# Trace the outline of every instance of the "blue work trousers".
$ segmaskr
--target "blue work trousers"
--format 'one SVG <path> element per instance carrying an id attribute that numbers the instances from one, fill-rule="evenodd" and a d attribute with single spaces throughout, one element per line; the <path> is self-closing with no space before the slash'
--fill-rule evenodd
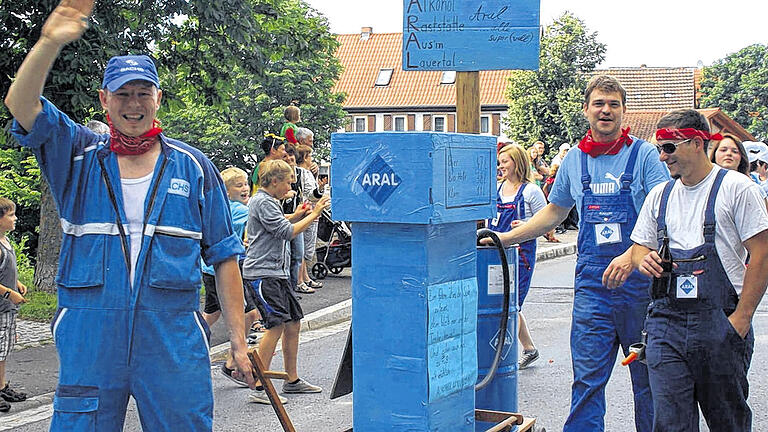
<path id="1" fill-rule="evenodd" d="M 751 432 L 751 411 L 747 403 L 748 389 L 747 372 L 750 364 L 754 346 L 754 334 L 751 328 L 745 339 L 741 337 L 728 321 L 728 312 L 718 309 L 699 311 L 685 311 L 672 308 L 662 302 L 651 309 L 647 323 L 648 337 L 647 359 L 651 387 L 654 397 L 654 431 L 699 432 L 699 406 L 712 432 Z"/>
<path id="2" fill-rule="evenodd" d="M 605 266 L 579 263 L 576 269 L 576 279 L 570 345 L 571 343 L 573 374 L 571 412 L 564 428 L 565 432 L 604 432 L 604 416 L 606 409 L 605 388 L 616 362 L 619 346 L 626 357 L 630 345 L 639 342 L 649 301 L 642 290 L 638 288 L 632 276 L 623 287 L 608 291 L 596 277 L 604 272 Z M 650 432 L 653 415 L 651 394 L 646 365 L 639 362 L 634 362 L 629 365 L 634 396 L 636 432 Z"/>

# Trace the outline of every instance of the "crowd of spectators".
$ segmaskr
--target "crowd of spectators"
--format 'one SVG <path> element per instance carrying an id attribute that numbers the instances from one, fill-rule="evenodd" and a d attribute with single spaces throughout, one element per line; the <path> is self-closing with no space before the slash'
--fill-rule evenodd
<path id="1" fill-rule="evenodd" d="M 265 366 L 269 368 L 277 342 L 282 340 L 284 365 L 288 378 L 282 389 L 283 393 L 315 393 L 323 390 L 299 378 L 297 369 L 298 336 L 303 313 L 300 303 L 301 295 L 315 293 L 323 284 L 310 278 L 307 270 L 314 257 L 319 215 L 329 206 L 329 198 L 325 195 L 328 176 L 318 176 L 319 167 L 313 160 L 314 135 L 312 131 L 296 125 L 301 121 L 299 107 L 290 106 L 285 109 L 285 122 L 279 134 L 267 134 L 260 146 L 264 155 L 254 169 L 249 188 L 247 173 L 237 168 L 228 168 L 221 173 L 229 196 L 234 228 L 243 241 L 247 253 L 240 260 L 245 302 L 246 325 L 251 326 L 248 337 L 249 344 L 259 343 L 258 354 Z M 214 269 L 204 266 L 203 270 L 206 294 L 204 319 L 212 325 L 218 317 Z M 247 382 L 238 376 L 229 359 L 221 368 L 222 374 L 240 386 L 247 387 Z M 248 398 L 249 402 L 270 404 L 263 387 L 259 382 Z M 288 401 L 281 397 L 283 404 Z"/>

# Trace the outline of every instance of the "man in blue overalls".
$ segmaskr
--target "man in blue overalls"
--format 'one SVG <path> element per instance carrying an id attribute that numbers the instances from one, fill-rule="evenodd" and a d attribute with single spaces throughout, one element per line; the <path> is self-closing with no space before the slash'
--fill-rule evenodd
<path id="1" fill-rule="evenodd" d="M 654 186 L 668 180 L 668 171 L 658 159 L 658 154 L 653 145 L 628 134 L 629 129 L 621 130 L 621 123 L 626 107 L 626 93 L 617 80 L 608 76 L 597 76 L 591 80 L 585 92 L 584 113 L 590 124 L 590 129 L 575 150 L 568 152 L 561 166 L 549 197 L 550 203 L 524 225 L 500 236 L 505 243 L 510 244 L 537 237 L 554 228 L 566 218 L 571 208 L 576 204 L 580 221 L 573 312 L 570 344 L 574 377 L 570 413 L 563 429 L 568 432 L 604 431 L 605 387 L 615 363 L 619 345 L 626 356 L 630 345 L 639 341 L 649 299 L 646 289 L 649 279 L 631 270 L 630 255 L 625 252 L 631 244 L 630 235 L 635 224 L 636 214 L 647 194 Z M 630 367 L 634 395 L 636 431 L 651 430 L 652 406 L 646 367 L 639 362 Z M 607 268 L 611 280 L 621 281 L 624 286 L 616 290 L 607 290 L 602 279 Z"/>
<path id="2" fill-rule="evenodd" d="M 200 256 L 215 267 L 222 309 L 231 331 L 233 356 L 241 378 L 254 385 L 245 342 L 242 286 L 236 257 L 244 251 L 233 229 L 224 185 L 213 164 L 198 150 L 163 135 L 155 118 L 162 96 L 154 63 L 146 56 L 113 57 L 107 65 L 99 97 L 110 125 L 110 134 L 98 135 L 73 121 L 40 95 L 49 71 L 62 47 L 82 36 L 94 2 L 64 0 L 47 19 L 39 40 L 22 64 L 5 100 L 15 119 L 11 131 L 22 145 L 33 151 L 53 194 L 63 231 L 57 281 L 59 310 L 51 326 L 60 361 L 59 381 L 53 401 L 52 431 L 122 431 L 129 395 L 135 399 L 144 431 L 208 431 L 212 430 L 213 397 L 208 346 L 208 329 L 199 312 Z"/>
<path id="3" fill-rule="evenodd" d="M 661 259 L 656 250 L 666 239 L 674 265 L 662 289 L 652 293 L 653 299 L 646 322 L 647 338 L 646 358 L 654 404 L 654 431 L 699 431 L 699 407 L 712 432 L 747 432 L 751 430 L 751 411 L 746 401 L 748 394 L 747 374 L 754 346 L 751 319 L 768 285 L 768 215 L 758 186 L 746 176 L 714 166 L 707 156 L 708 140 L 720 138 L 710 135 L 707 119 L 694 109 L 672 111 L 659 121 L 656 138 L 661 150 L 660 159 L 667 164 L 674 180 L 653 189 L 644 203 L 631 238 L 634 242 L 631 252 L 633 266 L 648 276 L 661 277 Z M 749 267 L 744 265 L 749 253 Z"/>

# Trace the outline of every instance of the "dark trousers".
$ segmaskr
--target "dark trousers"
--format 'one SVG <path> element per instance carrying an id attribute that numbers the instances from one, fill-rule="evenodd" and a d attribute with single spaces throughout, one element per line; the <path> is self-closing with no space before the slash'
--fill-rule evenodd
<path id="1" fill-rule="evenodd" d="M 654 305 L 647 320 L 648 344 L 646 353 L 654 410 L 654 431 L 676 431 L 699 432 L 699 421 L 698 408 L 700 407 L 711 432 L 751 432 L 751 410 L 747 404 L 748 388 L 747 374 L 754 346 L 754 335 L 752 329 L 743 340 L 728 321 L 728 312 L 719 309 L 702 311 L 683 311 L 664 305 Z"/>

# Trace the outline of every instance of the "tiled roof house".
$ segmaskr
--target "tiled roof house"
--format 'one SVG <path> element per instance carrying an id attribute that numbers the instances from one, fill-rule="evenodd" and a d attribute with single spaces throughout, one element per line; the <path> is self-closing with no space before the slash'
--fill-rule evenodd
<path id="1" fill-rule="evenodd" d="M 683 67 L 642 67 L 613 68 L 597 70 L 591 73 L 590 77 L 596 75 L 609 75 L 615 77 L 627 91 L 627 109 L 635 111 L 658 110 L 670 110 L 682 108 L 692 108 L 698 105 L 696 96 L 699 86 L 697 68 Z"/>
<path id="2" fill-rule="evenodd" d="M 456 102 L 455 73 L 434 71 L 402 71 L 402 33 L 374 34 L 371 27 L 364 27 L 360 33 L 336 35 L 340 44 L 336 55 L 345 68 L 333 91 L 347 93 L 344 109 L 350 115 L 345 131 L 367 132 L 382 131 L 420 131 L 427 130 L 453 132 L 456 126 Z M 648 139 L 654 134 L 656 122 L 671 109 L 698 107 L 698 92 L 701 75 L 700 69 L 685 67 L 642 67 L 597 69 L 592 74 L 606 74 L 616 77 L 627 90 L 627 111 L 623 124 L 630 126 L 633 135 Z M 505 92 L 510 71 L 480 71 L 481 134 L 502 136 L 501 123 L 508 107 Z M 710 121 L 713 131 L 734 133 L 743 140 L 754 140 L 753 136 L 719 109 L 700 109 Z"/>
<path id="3" fill-rule="evenodd" d="M 454 132 L 456 127 L 455 110 L 456 100 L 455 73 L 435 71 L 402 71 L 402 33 L 373 34 L 370 28 L 364 28 L 360 34 L 348 34 L 336 35 L 340 45 L 336 54 L 345 69 L 333 90 L 348 94 L 343 107 L 350 117 L 346 130 L 361 132 L 386 131 L 392 130 L 417 131 L 428 130 Z M 485 134 L 500 135 L 500 120 L 507 110 L 507 103 L 504 97 L 509 71 L 482 71 L 480 75 L 481 130 Z"/>

